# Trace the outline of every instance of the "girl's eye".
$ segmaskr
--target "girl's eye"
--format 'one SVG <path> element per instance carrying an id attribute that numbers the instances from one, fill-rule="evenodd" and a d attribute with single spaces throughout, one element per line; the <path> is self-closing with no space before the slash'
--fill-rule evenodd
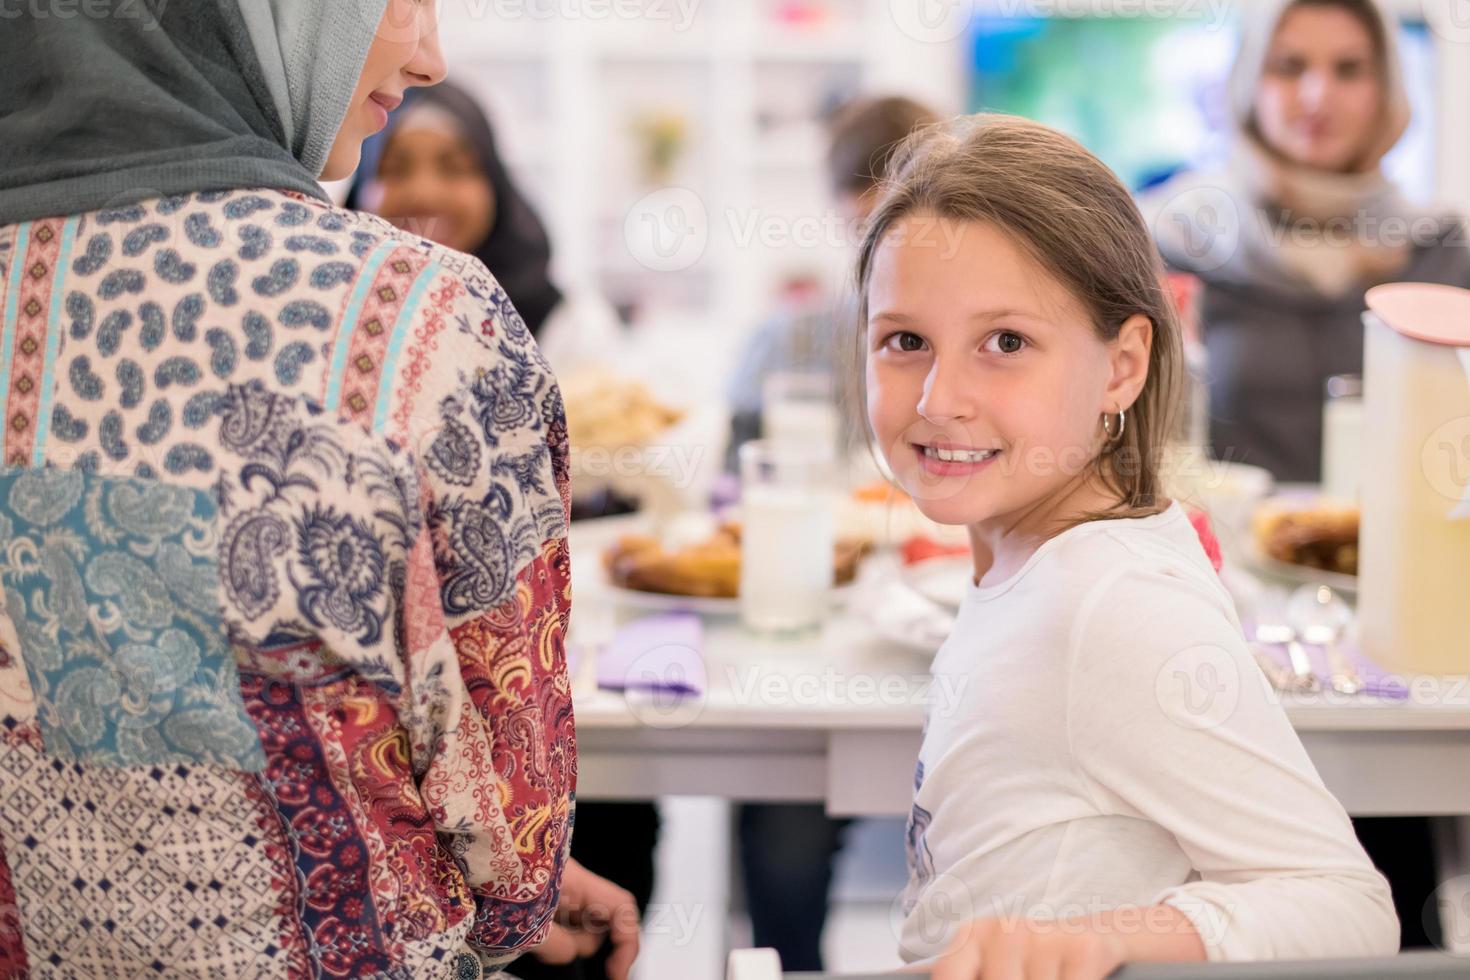
<path id="1" fill-rule="evenodd" d="M 885 346 L 893 350 L 904 352 L 915 352 L 923 349 L 924 343 L 923 338 L 914 333 L 901 331 L 890 336 L 885 342 Z"/>
<path id="2" fill-rule="evenodd" d="M 1001 332 L 994 335 L 987 343 L 987 348 L 1006 356 L 1013 356 L 1020 353 L 1025 347 L 1027 342 L 1020 335 L 1010 332 Z"/>

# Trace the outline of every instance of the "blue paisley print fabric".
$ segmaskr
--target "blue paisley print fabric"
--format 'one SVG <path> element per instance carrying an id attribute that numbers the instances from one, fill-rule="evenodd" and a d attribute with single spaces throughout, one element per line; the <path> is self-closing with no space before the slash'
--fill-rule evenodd
<path id="1" fill-rule="evenodd" d="M 235 664 L 224 641 L 216 598 L 215 504 L 208 494 L 186 488 L 60 469 L 22 470 L 0 470 L 0 546 L 4 556 L 0 566 L 8 613 L 19 634 L 42 710 L 37 714 L 44 740 L 58 756 L 107 765 L 145 765 L 172 762 L 208 762 L 257 772 L 265 763 L 261 747 L 243 707 Z"/>

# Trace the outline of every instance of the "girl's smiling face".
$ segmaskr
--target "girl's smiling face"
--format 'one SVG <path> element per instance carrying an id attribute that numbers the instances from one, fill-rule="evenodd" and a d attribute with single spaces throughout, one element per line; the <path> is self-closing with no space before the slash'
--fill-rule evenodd
<path id="1" fill-rule="evenodd" d="M 999 228 L 986 222 L 956 220 L 920 213 L 897 220 L 876 249 L 867 286 L 866 386 L 869 421 L 897 481 L 928 517 L 940 523 L 975 525 L 999 519 L 1007 528 L 1082 484 L 1105 441 L 1100 416 L 1131 407 L 1148 373 L 1149 320 L 1131 316 L 1114 342 L 1100 337 L 1086 309 L 1062 284 Z"/>

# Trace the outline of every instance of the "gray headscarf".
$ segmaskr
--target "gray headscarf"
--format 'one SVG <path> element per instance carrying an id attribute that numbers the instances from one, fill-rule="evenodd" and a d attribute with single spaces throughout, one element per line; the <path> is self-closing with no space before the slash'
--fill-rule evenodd
<path id="1" fill-rule="evenodd" d="M 0 225 L 36 218 L 89 211 L 172 194 L 252 186 L 292 190 L 326 198 L 317 183 L 388 0 L 91 0 L 65 18 L 60 10 L 21 9 L 0 24 L 0 64 L 5 66 L 6 84 L 0 87 Z"/>

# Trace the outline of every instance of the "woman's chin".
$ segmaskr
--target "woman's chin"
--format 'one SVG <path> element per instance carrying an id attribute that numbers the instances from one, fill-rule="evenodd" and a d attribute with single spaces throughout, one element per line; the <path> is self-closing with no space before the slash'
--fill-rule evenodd
<path id="1" fill-rule="evenodd" d="M 351 177 L 359 166 L 361 155 L 361 141 L 351 139 L 343 140 L 339 135 L 339 145 L 335 143 L 329 152 L 327 160 L 318 179 L 323 182 L 341 181 Z"/>

